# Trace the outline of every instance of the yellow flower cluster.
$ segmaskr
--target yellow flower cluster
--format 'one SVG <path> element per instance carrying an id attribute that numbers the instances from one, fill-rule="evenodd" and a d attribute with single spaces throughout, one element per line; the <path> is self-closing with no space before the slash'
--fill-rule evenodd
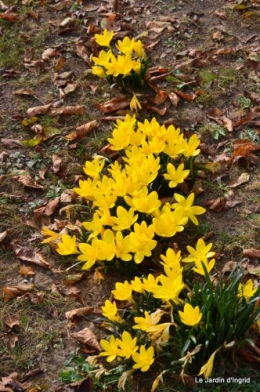
<path id="1" fill-rule="evenodd" d="M 157 244 L 158 237 L 172 238 L 177 232 L 182 232 L 189 219 L 197 226 L 198 222 L 196 216 L 204 213 L 205 209 L 199 206 L 193 206 L 194 194 L 190 194 L 187 198 L 177 193 L 173 193 L 174 203 L 162 203 L 157 190 L 153 185 L 155 181 L 164 182 L 171 188 L 182 183 L 189 174 L 189 170 L 184 168 L 184 159 L 199 154 L 198 148 L 199 139 L 194 134 L 188 142 L 179 131 L 172 126 L 160 126 L 156 120 L 137 122 L 135 116 L 126 115 L 124 121 L 118 119 L 111 137 L 107 140 L 111 143 L 111 149 L 124 153 L 121 162 L 117 161 L 105 168 L 104 172 L 105 159 L 99 156 L 85 163 L 84 169 L 87 179 L 79 181 L 79 186 L 73 189 L 78 195 L 88 200 L 94 210 L 93 220 L 81 223 L 88 234 L 87 241 L 76 245 L 76 238 L 64 234 L 58 244 L 57 252 L 63 255 L 79 253 L 78 260 L 85 262 L 82 269 L 89 269 L 97 262 L 118 259 L 127 262 L 133 259 L 136 264 L 141 263 L 146 257 L 150 257 Z M 173 144 L 178 145 L 179 154 L 175 148 L 174 156 L 169 155 Z M 181 158 L 183 163 L 178 163 Z"/>
<path id="2" fill-rule="evenodd" d="M 98 45 L 110 48 L 107 50 L 101 50 L 98 57 L 93 57 L 92 59 L 95 65 L 92 68 L 92 73 L 101 78 L 108 78 L 111 82 L 114 80 L 121 82 L 122 86 L 126 88 L 133 87 L 136 82 L 138 87 L 142 87 L 144 83 L 144 77 L 146 69 L 146 54 L 141 41 L 137 41 L 126 36 L 123 40 L 118 40 L 115 46 L 115 50 L 112 50 L 110 44 L 114 36 L 114 31 L 108 32 L 105 28 L 103 34 L 95 34 L 95 40 Z M 125 85 L 123 79 L 127 78 Z M 116 49 L 117 54 L 114 54 Z"/>

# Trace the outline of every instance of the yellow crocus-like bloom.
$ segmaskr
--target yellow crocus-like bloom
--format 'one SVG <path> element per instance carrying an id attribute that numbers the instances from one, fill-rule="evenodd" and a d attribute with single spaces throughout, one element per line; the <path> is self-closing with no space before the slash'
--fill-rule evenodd
<path id="1" fill-rule="evenodd" d="M 125 119 L 123 121 L 121 120 L 117 120 L 115 127 L 115 128 L 112 133 L 112 138 L 107 138 L 108 142 L 111 144 L 111 150 L 116 150 L 114 151 L 122 150 L 126 149 L 129 146 L 130 142 L 131 133 L 135 126 L 136 121 L 135 116 L 131 117 L 130 115 L 126 115 Z"/>
<path id="2" fill-rule="evenodd" d="M 95 34 L 95 40 L 97 44 L 101 46 L 110 47 L 110 43 L 113 38 L 114 34 L 114 32 L 112 31 L 109 32 L 106 28 L 101 35 L 99 34 Z"/>
<path id="3" fill-rule="evenodd" d="M 142 372 L 146 372 L 154 362 L 154 349 L 152 346 L 150 347 L 146 350 L 145 346 L 143 344 L 140 348 L 140 353 L 136 352 L 132 354 L 132 358 L 136 364 L 134 365 L 133 366 L 134 369 L 139 369 L 139 367 Z"/>
<path id="4" fill-rule="evenodd" d="M 128 212 L 124 207 L 120 206 L 118 206 L 116 212 L 117 213 L 117 217 L 113 217 L 113 215 L 111 218 L 115 225 L 113 227 L 114 230 L 119 230 L 124 231 L 122 230 L 128 229 L 135 223 L 138 218 L 138 214 L 134 215 L 134 209 L 132 208 L 128 209 L 130 210 Z"/>
<path id="5" fill-rule="evenodd" d="M 119 258 L 124 261 L 128 261 L 132 259 L 132 255 L 130 253 L 132 250 L 130 245 L 129 236 L 123 237 L 123 235 L 121 231 L 118 231 L 116 234 L 115 241 L 115 245 L 116 257 Z"/>
<path id="6" fill-rule="evenodd" d="M 115 290 L 113 290 L 111 291 L 115 299 L 122 301 L 132 301 L 132 288 L 131 284 L 127 281 L 126 281 L 123 283 L 117 282 L 115 285 Z"/>
<path id="7" fill-rule="evenodd" d="M 193 135 L 192 135 L 190 139 L 186 142 L 185 143 L 183 154 L 186 157 L 194 157 L 198 155 L 199 155 L 200 151 L 201 150 L 196 148 L 200 145 L 200 141 L 197 135 L 195 134 Z"/>
<path id="8" fill-rule="evenodd" d="M 124 77 L 130 74 L 135 64 L 130 54 L 126 54 L 128 55 L 120 55 L 116 57 L 112 57 L 110 62 L 105 65 L 107 71 L 106 73 L 107 75 L 111 75 L 115 77 L 122 75 Z"/>
<path id="9" fill-rule="evenodd" d="M 163 264 L 162 262 L 160 263 L 164 266 L 167 266 L 173 269 L 175 268 L 179 268 L 180 267 L 181 257 L 181 251 L 175 252 L 172 248 L 168 248 L 166 252 L 166 255 L 160 255 L 160 256 L 163 261 Z"/>
<path id="10" fill-rule="evenodd" d="M 177 232 L 180 232 L 184 230 L 184 225 L 187 223 L 188 219 L 187 217 L 183 216 L 183 212 L 179 209 L 172 211 L 169 207 L 165 207 L 162 214 L 157 217 L 153 218 L 153 221 L 155 229 L 156 234 L 157 234 L 162 237 L 170 237 L 174 236 Z"/>
<path id="11" fill-rule="evenodd" d="M 61 235 L 60 233 L 57 233 L 51 230 L 46 227 L 43 227 L 41 231 L 41 235 L 42 234 L 47 237 L 47 238 L 40 242 L 43 243 L 48 243 L 56 239 L 58 239 L 62 236 Z"/>
<path id="12" fill-rule="evenodd" d="M 156 154 L 157 155 L 164 150 L 165 146 L 165 141 L 156 137 L 155 137 L 147 142 L 145 141 L 142 142 L 142 146 L 141 150 L 144 155 Z"/>
<path id="13" fill-rule="evenodd" d="M 77 188 L 73 188 L 74 192 L 78 194 L 80 196 L 92 201 L 95 199 L 93 194 L 95 190 L 96 184 L 97 183 L 96 179 L 92 179 L 88 178 L 87 180 L 80 180 L 79 183 L 79 187 Z"/>
<path id="14" fill-rule="evenodd" d="M 61 237 L 61 242 L 58 243 L 58 248 L 55 250 L 61 255 L 66 255 L 77 254 L 78 252 L 77 248 L 76 237 L 75 235 L 72 237 L 66 234 L 63 234 Z"/>
<path id="15" fill-rule="evenodd" d="M 205 379 L 206 379 L 210 377 L 213 369 L 213 365 L 215 356 L 218 350 L 217 350 L 215 351 L 214 351 L 206 363 L 201 367 L 200 372 L 198 375 L 198 376 L 203 375 Z"/>
<path id="16" fill-rule="evenodd" d="M 189 326 L 196 326 L 200 321 L 202 317 L 202 313 L 201 313 L 199 308 L 197 305 L 194 309 L 191 304 L 187 303 L 184 306 L 183 312 L 181 311 L 178 312 L 179 315 L 182 323 Z"/>
<path id="17" fill-rule="evenodd" d="M 142 221 L 141 224 L 135 223 L 134 228 L 134 232 L 131 232 L 129 236 L 130 238 L 131 245 L 134 253 L 134 261 L 138 264 L 142 262 L 145 257 L 150 257 L 152 253 L 151 251 L 156 247 L 157 241 L 153 240 L 154 234 L 154 225 L 147 226 L 147 223 L 144 221 Z"/>
<path id="18" fill-rule="evenodd" d="M 114 207 L 115 203 L 117 199 L 117 195 L 113 194 L 111 190 L 109 189 L 108 189 L 104 192 L 97 190 L 93 192 L 94 199 L 93 206 L 99 207 L 101 209 L 105 209 Z"/>
<path id="19" fill-rule="evenodd" d="M 134 317 L 134 319 L 135 325 L 131 328 L 140 330 L 145 331 L 146 331 L 152 326 L 156 324 L 152 324 L 152 321 L 148 312 L 146 310 L 144 313 L 144 317 Z"/>
<path id="20" fill-rule="evenodd" d="M 184 170 L 184 165 L 183 163 L 178 166 L 177 169 L 170 163 L 168 163 L 167 168 L 167 173 L 163 175 L 166 180 L 169 180 L 169 187 L 172 188 L 176 187 L 179 184 L 184 182 L 185 178 L 189 175 L 190 171 L 191 170 Z"/>
<path id="21" fill-rule="evenodd" d="M 244 297 L 247 299 L 251 297 L 256 293 L 257 289 L 257 287 L 254 288 L 254 285 L 252 279 L 250 279 L 245 283 L 247 284 L 243 285 L 240 283 L 238 287 L 238 291 L 237 296 L 240 297 Z"/>
<path id="22" fill-rule="evenodd" d="M 147 187 L 143 188 L 147 191 L 146 194 L 144 192 L 140 192 L 137 196 L 132 198 L 132 204 L 137 211 L 142 212 L 148 214 L 150 214 L 159 209 L 161 205 L 161 201 L 158 199 L 158 195 L 156 191 L 154 191 L 147 195 L 148 190 Z"/>
<path id="23" fill-rule="evenodd" d="M 92 60 L 95 64 L 95 66 L 99 66 L 106 67 L 106 66 L 114 56 L 111 50 L 107 51 L 102 50 L 99 54 L 99 56 L 97 57 L 92 57 Z M 93 72 L 93 68 L 92 66 L 92 70 Z"/>
<path id="24" fill-rule="evenodd" d="M 104 68 L 102 66 L 96 65 L 97 66 L 92 66 L 92 71 L 93 75 L 95 75 L 101 78 L 105 78 L 106 76 L 106 74 Z"/>
<path id="25" fill-rule="evenodd" d="M 107 356 L 107 362 L 111 362 L 116 359 L 116 358 L 118 355 L 118 339 L 113 336 L 112 335 L 109 341 L 102 339 L 100 342 L 101 347 L 105 350 L 98 355 L 102 356 Z"/>
<path id="26" fill-rule="evenodd" d="M 142 40 L 139 40 L 134 42 L 133 48 L 135 52 L 139 58 L 144 58 L 145 60 L 146 56 L 146 53 L 143 47 L 143 45 L 141 41 Z"/>
<path id="27" fill-rule="evenodd" d="M 94 158 L 93 161 L 86 161 L 84 166 L 83 169 L 86 175 L 93 178 L 99 178 L 100 173 L 104 167 L 105 161 L 104 159 L 96 158 Z"/>
<path id="28" fill-rule="evenodd" d="M 144 289 L 143 284 L 140 278 L 136 276 L 134 280 L 131 281 L 132 289 L 134 291 L 142 294 L 143 292 L 144 294 Z"/>
<path id="29" fill-rule="evenodd" d="M 119 356 L 127 359 L 131 357 L 131 355 L 137 351 L 138 350 L 138 346 L 136 346 L 137 338 L 138 337 L 132 338 L 132 337 L 129 332 L 125 331 L 124 331 L 122 335 L 122 340 L 118 339 L 118 344 L 119 348 L 118 353 Z"/>
<path id="30" fill-rule="evenodd" d="M 122 320 L 120 316 L 118 314 L 118 310 L 115 302 L 112 302 L 106 299 L 105 304 L 102 308 L 101 306 L 102 311 L 102 315 L 112 322 L 122 322 Z"/>
<path id="31" fill-rule="evenodd" d="M 91 244 L 85 243 L 80 243 L 78 247 L 81 253 L 82 254 L 77 257 L 78 260 L 87 262 L 82 266 L 83 270 L 91 268 L 95 263 L 96 261 L 100 259 L 100 251 L 98 245 L 98 239 L 94 237 Z"/>
<path id="32" fill-rule="evenodd" d="M 154 298 L 156 298 L 160 299 L 165 302 L 169 302 L 171 300 L 175 302 L 179 301 L 178 300 L 178 296 L 183 289 L 184 285 L 181 272 L 173 279 L 163 275 L 160 275 L 159 279 L 160 283 L 153 290 L 153 294 Z"/>
<path id="33" fill-rule="evenodd" d="M 132 100 L 131 98 L 130 105 L 130 109 L 132 110 L 136 110 L 134 111 L 138 112 L 138 109 L 142 109 L 142 107 L 136 95 L 136 94 L 133 93 Z"/>
<path id="34" fill-rule="evenodd" d="M 149 292 L 153 292 L 154 288 L 157 287 L 158 281 L 158 277 L 155 278 L 152 274 L 148 274 L 148 277 L 143 279 L 143 287 L 145 291 Z"/>
<path id="35" fill-rule="evenodd" d="M 189 262 L 204 261 L 204 262 L 215 255 L 215 252 L 210 251 L 213 245 L 211 242 L 207 246 L 202 238 L 201 238 L 197 241 L 196 248 L 192 248 L 191 246 L 187 246 L 187 249 L 189 253 L 188 257 L 182 259 L 183 262 Z"/>
<path id="36" fill-rule="evenodd" d="M 204 271 L 202 262 L 204 265 L 208 273 L 212 270 L 215 264 L 215 259 L 211 259 L 209 262 L 207 259 L 204 261 L 200 261 L 196 260 L 195 263 L 195 267 L 193 267 L 193 271 L 203 276 L 205 276 L 205 272 Z"/>
<path id="37" fill-rule="evenodd" d="M 180 208 L 184 216 L 186 216 L 196 225 L 200 224 L 199 223 L 195 215 L 200 215 L 206 212 L 205 208 L 204 208 L 200 206 L 193 206 L 195 195 L 196 194 L 192 193 L 185 199 L 186 198 L 181 195 L 176 193 L 175 192 L 174 197 L 177 202 L 172 204 L 172 208 L 176 209 Z"/>
<path id="38" fill-rule="evenodd" d="M 131 54 L 136 44 L 135 40 L 134 39 L 130 39 L 127 35 L 123 40 L 118 40 L 116 44 L 117 49 L 122 53 L 126 55 L 127 54 Z"/>
<path id="39" fill-rule="evenodd" d="M 99 260 L 103 260 L 111 261 L 115 256 L 116 249 L 115 246 L 115 240 L 114 233 L 111 229 L 106 229 L 103 234 L 101 240 L 97 238 L 97 245 L 99 248 Z"/>

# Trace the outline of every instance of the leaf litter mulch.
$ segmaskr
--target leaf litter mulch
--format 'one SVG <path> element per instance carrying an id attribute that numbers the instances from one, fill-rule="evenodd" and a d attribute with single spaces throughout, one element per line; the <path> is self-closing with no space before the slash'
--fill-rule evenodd
<path id="1" fill-rule="evenodd" d="M 215 0 L 160 0 L 156 1 L 114 0 L 101 1 L 73 0 L 6 0 L 0 2 L 0 250 L 2 298 L 0 321 L 0 391 L 61 391 L 59 375 L 67 358 L 80 347 L 82 353 L 88 354 L 97 353 L 98 341 L 105 333 L 100 326 L 100 308 L 119 276 L 104 275 L 104 271 L 82 272 L 73 257 L 63 258 L 42 243 L 41 227 L 47 226 L 53 230 L 78 230 L 75 224 L 88 218 L 88 211 L 80 206 L 72 189 L 81 177 L 83 164 L 93 153 L 106 153 L 106 138 L 110 135 L 113 122 L 129 113 L 129 97 L 121 95 L 115 86 L 111 88 L 105 82 L 91 75 L 91 57 L 98 52 L 93 37 L 105 28 L 116 31 L 116 38 L 141 37 L 149 58 L 150 85 L 139 98 L 142 103 L 140 119 L 156 117 L 160 123 L 177 125 L 188 136 L 195 131 L 201 137 L 201 166 L 194 190 L 207 211 L 198 232 L 190 231 L 190 242 L 201 236 L 211 238 L 218 253 L 218 272 L 229 272 L 237 262 L 243 260 L 244 269 L 256 282 L 259 275 L 260 196 L 259 152 L 260 148 L 259 31 L 260 4 L 258 0 Z M 244 360 L 256 361 L 251 352 L 243 352 Z M 69 390 L 81 390 L 78 384 Z"/>

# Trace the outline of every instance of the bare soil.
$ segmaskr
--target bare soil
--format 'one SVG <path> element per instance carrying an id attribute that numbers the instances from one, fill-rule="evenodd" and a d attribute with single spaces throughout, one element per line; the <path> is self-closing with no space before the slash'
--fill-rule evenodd
<path id="1" fill-rule="evenodd" d="M 82 167 L 86 159 L 104 146 L 112 128 L 113 121 L 107 121 L 95 105 L 121 95 L 117 88 L 111 88 L 103 81 L 91 76 L 90 72 L 94 33 L 97 28 L 107 26 L 123 36 L 135 37 L 141 35 L 149 57 L 149 68 L 160 66 L 162 70 L 152 75 L 151 86 L 141 95 L 141 101 L 148 101 L 149 105 L 140 112 L 140 119 L 156 117 L 159 122 L 179 126 L 188 137 L 193 132 L 200 134 L 202 144 L 201 169 L 196 186 L 199 203 L 208 207 L 200 229 L 191 228 L 187 235 L 190 243 L 200 236 L 209 236 L 219 254 L 217 273 L 230 261 L 242 261 L 244 249 L 253 248 L 259 249 L 260 221 L 260 190 L 259 151 L 255 148 L 230 161 L 234 153 L 234 142 L 239 139 L 257 146 L 260 142 L 259 123 L 260 82 L 259 69 L 259 1 L 195 0 L 179 0 L 137 1 L 133 0 L 23 1 L 7 0 L 0 3 L 0 283 L 3 292 L 0 314 L 0 377 L 6 377 L 17 371 L 21 383 L 27 381 L 26 391 L 55 391 L 61 383 L 59 377 L 64 362 L 71 352 L 79 348 L 79 343 L 70 337 L 70 333 L 89 327 L 99 339 L 104 333 L 99 326 L 98 313 L 89 313 L 85 316 L 69 320 L 65 312 L 81 307 L 100 308 L 119 276 L 108 274 L 101 282 L 89 271 L 78 280 L 68 280 L 68 275 L 81 274 L 80 267 L 74 257 L 64 258 L 42 243 L 41 227 L 52 225 L 53 230 L 61 230 L 66 224 L 87 219 L 87 215 L 72 197 L 65 198 L 64 190 L 73 188 L 82 174 Z M 84 106 L 83 114 L 51 116 L 48 111 L 35 119 L 27 114 L 28 109 L 49 104 L 54 108 L 69 106 Z M 79 126 L 93 120 L 98 120 L 98 127 L 82 138 L 70 141 L 65 137 Z M 152 102 L 159 90 L 170 94 L 177 90 L 183 93 L 176 107 L 168 100 L 160 105 Z M 49 131 L 54 135 L 33 146 L 35 136 Z M 249 174 L 248 180 L 244 184 L 233 186 L 242 173 Z M 128 111 L 116 111 L 107 116 L 123 115 Z M 217 207 L 210 209 L 210 201 L 216 201 Z M 257 258 L 249 260 L 251 264 L 257 265 Z M 37 376 L 28 372 L 39 369 Z M 178 74 L 182 78 L 176 86 Z M 40 257 L 29 252 L 40 252 Z M 30 269 L 23 273 L 22 266 Z"/>

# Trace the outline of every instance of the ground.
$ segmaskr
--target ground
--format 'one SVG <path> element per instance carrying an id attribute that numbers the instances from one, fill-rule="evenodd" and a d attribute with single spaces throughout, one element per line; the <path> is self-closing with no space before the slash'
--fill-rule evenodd
<path id="1" fill-rule="evenodd" d="M 13 372 L 18 372 L 20 382 L 27 382 L 27 391 L 56 391 L 61 383 L 59 376 L 64 362 L 72 352 L 79 348 L 79 343 L 70 334 L 88 326 L 100 338 L 104 333 L 99 327 L 99 308 L 108 297 L 117 277 L 108 273 L 102 282 L 90 272 L 82 273 L 76 259 L 62 257 L 41 242 L 43 238 L 40 232 L 44 225 L 60 231 L 69 223 L 73 224 L 88 216 L 88 210 L 79 206 L 72 190 L 82 176 L 82 165 L 93 153 L 97 153 L 107 144 L 106 139 L 111 133 L 113 121 L 128 112 L 128 108 L 118 109 L 105 113 L 96 106 L 121 95 L 116 86 L 110 88 L 106 82 L 91 75 L 91 56 L 97 49 L 93 42 L 94 33 L 105 27 L 115 30 L 118 36 L 142 37 L 149 58 L 150 84 L 139 97 L 144 104 L 139 119 L 156 117 L 159 122 L 178 126 L 188 137 L 195 131 L 201 138 L 200 168 L 195 186 L 199 203 L 207 208 L 207 213 L 201 219 L 202 224 L 196 232 L 192 227 L 188 233 L 190 243 L 201 235 L 211 239 L 218 254 L 217 273 L 242 260 L 251 266 L 256 266 L 260 253 L 252 254 L 252 250 L 258 250 L 260 229 L 259 114 L 260 91 L 259 86 L 259 1 L 225 0 L 163 0 L 153 1 L 117 0 L 95 1 L 8 0 L 0 2 L 0 213 L 0 281 L 3 292 L 0 314 L 0 377 L 7 377 Z M 73 136 L 72 132 L 81 125 L 95 120 L 97 124 L 92 131 Z M 83 317 L 69 318 L 67 312 L 80 307 L 90 307 L 96 311 L 86 313 Z M 70 115 L 65 113 L 68 106 L 73 107 Z"/>

